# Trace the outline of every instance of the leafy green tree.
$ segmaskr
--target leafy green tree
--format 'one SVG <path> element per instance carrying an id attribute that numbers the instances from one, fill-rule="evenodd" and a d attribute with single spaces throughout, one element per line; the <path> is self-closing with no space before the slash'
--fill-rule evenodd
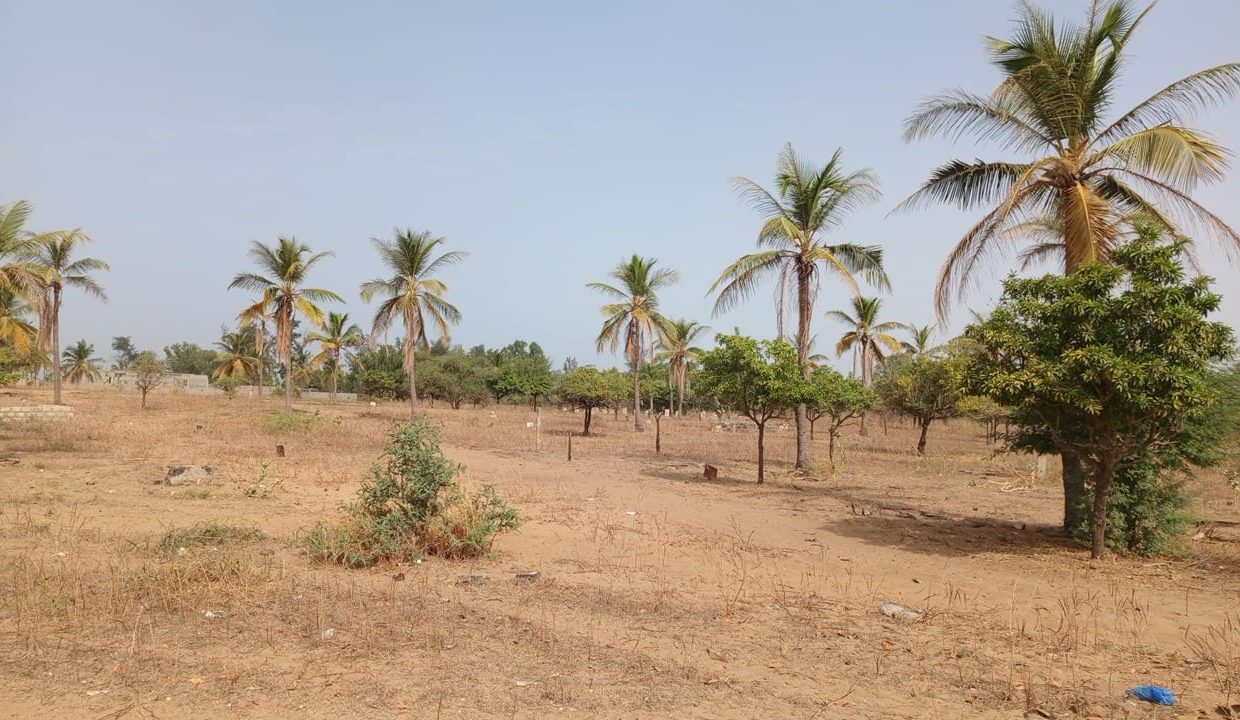
<path id="1" fill-rule="evenodd" d="M 78 248 L 91 239 L 79 230 L 44 233 L 33 244 L 30 263 L 36 274 L 42 294 L 39 312 L 40 318 L 40 333 L 47 341 L 44 349 L 53 357 L 59 354 L 60 340 L 60 318 L 64 289 L 69 286 L 106 302 L 106 292 L 90 273 L 109 270 L 109 265 L 100 259 L 74 257 Z M 58 366 L 52 365 L 53 404 L 61 405 L 61 374 Z"/>
<path id="2" fill-rule="evenodd" d="M 203 375 L 212 375 L 219 359 L 216 351 L 191 342 L 178 342 L 164 348 L 165 362 L 165 367 L 168 372 Z"/>
<path id="3" fill-rule="evenodd" d="M 147 397 L 150 391 L 156 388 L 163 383 L 167 370 L 166 365 L 151 351 L 143 351 L 137 356 L 131 368 L 135 375 L 135 385 L 141 394 L 141 408 L 146 410 Z"/>
<path id="4" fill-rule="evenodd" d="M 765 460 L 764 443 L 766 422 L 811 399 L 809 384 L 802 376 L 796 349 L 783 340 L 759 341 L 736 334 L 728 335 L 721 334 L 716 337 L 717 347 L 701 356 L 700 390 L 702 394 L 743 415 L 755 423 L 758 433 L 758 483 L 765 482 Z"/>
<path id="5" fill-rule="evenodd" d="M 658 260 L 634 255 L 628 260 L 619 263 L 608 275 L 619 283 L 619 287 L 601 282 L 590 283 L 586 286 L 603 293 L 615 301 L 601 307 L 605 320 L 596 342 L 597 350 L 601 352 L 608 347 L 614 353 L 622 345 L 632 373 L 634 428 L 639 432 L 644 430 L 641 402 L 640 381 L 643 359 L 648 348 L 663 333 L 669 321 L 659 312 L 658 291 L 678 281 L 679 275 L 672 269 L 655 269 Z"/>
<path id="6" fill-rule="evenodd" d="M 221 337 L 215 344 L 218 349 L 217 357 L 211 377 L 218 384 L 222 382 L 229 384 L 235 389 L 236 385 L 258 371 L 259 363 L 252 333 L 246 327 L 237 330 L 222 332 Z"/>
<path id="7" fill-rule="evenodd" d="M 444 298 L 448 289 L 444 282 L 433 276 L 438 271 L 465 260 L 469 253 L 454 251 L 435 256 L 438 248 L 446 240 L 427 231 L 415 233 L 408 229 L 395 231 L 392 241 L 372 237 L 372 242 L 390 276 L 364 282 L 361 287 L 361 297 L 366 303 L 377 297 L 386 298 L 377 309 L 373 322 L 373 334 L 381 335 L 399 319 L 404 328 L 404 368 L 408 378 L 411 419 L 416 416 L 418 402 L 416 382 L 416 351 L 428 347 L 427 318 L 445 344 L 450 342 L 449 324 L 460 322 L 460 311 Z"/>
<path id="8" fill-rule="evenodd" d="M 550 360 L 545 357 L 528 356 L 509 360 L 500 365 L 495 374 L 488 382 L 489 388 L 497 400 L 513 395 L 529 397 L 537 407 L 539 399 L 550 395 L 554 387 L 554 378 L 550 366 Z"/>
<path id="9" fill-rule="evenodd" d="M 259 293 L 270 308 L 275 321 L 277 352 L 284 364 L 284 380 L 285 410 L 291 410 L 293 383 L 293 337 L 295 316 L 300 314 L 313 324 L 320 324 L 323 320 L 323 312 L 317 304 L 325 301 L 344 302 L 340 296 L 328 290 L 304 287 L 310 270 L 324 259 L 331 256 L 330 252 L 312 253 L 310 248 L 292 237 L 279 237 L 276 246 L 269 246 L 257 241 L 252 242 L 249 256 L 260 272 L 240 272 L 229 285 L 229 289 L 241 289 Z"/>
<path id="10" fill-rule="evenodd" d="M 116 353 L 115 369 L 120 370 L 128 369 L 137 358 L 138 351 L 130 336 L 116 336 L 112 338 L 111 347 L 114 353 Z"/>
<path id="11" fill-rule="evenodd" d="M 609 379 L 607 374 L 592 366 L 582 366 L 571 369 L 560 378 L 557 394 L 562 401 L 583 410 L 584 416 L 583 436 L 589 436 L 593 410 L 610 406 L 614 401 L 615 383 Z"/>
<path id="12" fill-rule="evenodd" d="M 889 410 L 911 417 L 920 428 L 917 453 L 924 456 L 929 426 L 935 421 L 955 417 L 960 414 L 959 401 L 962 394 L 950 359 L 925 355 L 899 354 L 891 357 L 876 379 L 874 389 L 882 405 Z"/>
<path id="13" fill-rule="evenodd" d="M 812 371 L 810 353 L 813 307 L 823 272 L 837 275 L 853 294 L 861 294 L 856 275 L 883 290 L 890 286 L 882 265 L 882 249 L 876 246 L 862 246 L 848 243 L 829 245 L 822 240 L 827 231 L 840 225 L 846 215 L 860 206 L 875 201 L 880 196 L 877 179 L 869 170 L 846 172 L 842 164 L 842 150 L 837 150 L 825 167 L 818 168 L 800 159 L 789 144 L 779 156 L 773 193 L 746 177 L 733 180 L 739 192 L 766 219 L 756 240 L 763 250 L 746 255 L 726 268 L 710 289 L 719 292 L 714 314 L 720 314 L 751 294 L 762 279 L 777 276 L 777 320 L 779 337 L 784 337 L 784 309 L 790 293 L 795 293 L 797 318 L 796 350 L 803 377 L 808 379 Z M 808 471 L 812 464 L 812 442 L 806 406 L 796 408 L 797 444 L 796 467 Z"/>
<path id="14" fill-rule="evenodd" d="M 809 399 L 807 403 L 812 428 L 819 419 L 826 418 L 828 433 L 828 457 L 834 462 L 834 450 L 842 429 L 847 423 L 862 416 L 865 412 L 877 406 L 877 396 L 857 378 L 847 378 L 830 367 L 817 367 L 809 380 Z"/>
<path id="15" fill-rule="evenodd" d="M 98 381 L 101 377 L 99 366 L 102 361 L 94 357 L 94 346 L 84 339 L 80 339 L 77 343 L 68 347 L 63 353 L 61 367 L 64 379 L 73 384 L 79 384 L 84 381 Z"/>
<path id="16" fill-rule="evenodd" d="M 404 357 L 401 347 L 388 344 L 381 344 L 357 354 L 352 361 L 352 385 L 359 394 L 374 398 L 398 399 L 407 397 L 407 377 L 404 367 Z"/>
<path id="17" fill-rule="evenodd" d="M 453 409 L 459 409 L 464 402 L 483 403 L 491 396 L 488 385 L 495 370 L 487 358 L 464 353 L 459 348 L 449 352 L 430 356 L 423 360 L 422 383 L 425 394 L 448 402 Z"/>
<path id="18" fill-rule="evenodd" d="M 676 407 L 677 415 L 684 416 L 684 400 L 689 389 L 690 372 L 703 350 L 694 345 L 700 335 L 710 328 L 694 320 L 669 320 L 660 339 L 660 350 L 659 357 L 668 363 L 669 381 L 676 389 Z"/>
<path id="19" fill-rule="evenodd" d="M 331 375 L 330 398 L 335 401 L 338 390 L 338 382 L 342 356 L 364 345 L 367 339 L 358 325 L 348 323 L 348 313 L 329 312 L 319 331 L 308 333 L 307 343 L 318 343 L 320 351 L 309 359 L 309 365 L 314 368 L 327 366 Z"/>
<path id="20" fill-rule="evenodd" d="M 972 392 L 982 393 L 1013 409 L 1014 448 L 1045 451 L 1047 447 L 1080 460 L 1089 472 L 1093 496 L 1090 517 L 1091 555 L 1098 558 L 1105 552 L 1109 517 L 1117 477 L 1130 468 L 1139 468 L 1151 453 L 1173 452 L 1191 421 L 1207 411 L 1214 397 L 1207 378 L 1211 365 L 1233 354 L 1233 333 L 1226 325 L 1205 320 L 1219 307 L 1220 297 L 1211 291 L 1209 278 L 1186 280 L 1179 259 L 1187 241 L 1161 245 L 1142 237 L 1111 252 L 1112 265 L 1091 262 L 1070 276 L 1007 280 L 999 305 L 984 324 L 971 326 L 965 335 L 978 345 L 963 376 Z"/>

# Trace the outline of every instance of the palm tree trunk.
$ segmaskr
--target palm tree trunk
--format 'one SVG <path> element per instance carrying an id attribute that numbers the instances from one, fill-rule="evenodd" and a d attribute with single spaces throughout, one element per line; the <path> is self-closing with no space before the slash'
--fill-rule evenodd
<path id="1" fill-rule="evenodd" d="M 811 268 L 801 264 L 798 268 L 798 321 L 797 341 L 798 363 L 806 380 L 810 378 L 811 371 L 809 360 L 810 326 L 812 317 L 811 280 Z M 796 407 L 796 426 L 797 446 L 796 469 L 809 470 L 812 464 L 812 445 L 806 404 L 802 403 Z"/>
<path id="2" fill-rule="evenodd" d="M 285 308 L 283 319 L 285 330 L 279 333 L 285 373 L 284 384 L 284 402 L 285 410 L 291 412 L 291 401 L 293 385 L 292 374 L 292 309 L 290 305 Z"/>
<path id="3" fill-rule="evenodd" d="M 332 375 L 332 386 L 330 398 L 332 402 L 335 402 L 337 398 L 338 382 L 338 358 L 333 362 Z"/>
<path id="4" fill-rule="evenodd" d="M 687 367 L 682 367 L 678 369 L 678 405 L 677 414 L 680 418 L 684 416 L 684 397 L 686 392 L 687 380 Z"/>
<path id="5" fill-rule="evenodd" d="M 257 386 L 257 396 L 261 397 L 263 392 L 265 369 L 265 322 L 259 325 L 258 333 L 260 334 L 256 338 L 256 346 L 258 357 Z"/>
<path id="6" fill-rule="evenodd" d="M 640 338 L 640 333 L 634 345 L 632 353 L 633 391 L 634 426 L 635 431 L 640 432 L 644 432 L 644 421 L 642 413 L 640 393 L 640 374 L 642 363 L 642 356 Z"/>
<path id="7" fill-rule="evenodd" d="M 60 341 L 59 318 L 61 303 L 61 289 L 59 284 L 52 284 L 53 301 L 51 319 L 52 330 L 51 334 L 52 344 L 52 350 L 53 400 L 53 404 L 62 405 L 62 377 L 60 361 Z"/>
<path id="8" fill-rule="evenodd" d="M 409 376 L 410 404 L 410 420 L 416 419 L 418 407 L 418 401 L 416 387 L 416 362 L 415 329 L 413 320 L 409 319 L 406 323 L 405 356 L 406 369 Z"/>
<path id="9" fill-rule="evenodd" d="M 870 388 L 872 384 L 872 359 L 870 353 L 870 339 L 868 334 L 861 337 L 861 348 L 860 352 L 861 362 L 861 370 L 863 387 Z M 860 417 L 859 435 L 864 436 L 868 435 L 867 420 L 867 413 L 863 410 Z"/>

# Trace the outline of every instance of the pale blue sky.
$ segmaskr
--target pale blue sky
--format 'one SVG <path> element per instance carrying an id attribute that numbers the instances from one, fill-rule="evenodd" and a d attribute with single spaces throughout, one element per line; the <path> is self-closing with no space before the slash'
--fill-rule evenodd
<path id="1" fill-rule="evenodd" d="M 924 95 L 957 86 L 984 92 L 996 83 L 979 38 L 1006 32 L 1014 5 L 1000 0 L 724 3 L 650 2 L 331 3 L 327 2 L 68 2 L 0 1 L 0 79 L 6 102 L 0 117 L 0 204 L 26 198 L 37 207 L 32 229 L 82 226 L 96 241 L 90 252 L 111 262 L 109 306 L 70 294 L 63 323 L 66 343 L 84 335 L 110 358 L 109 337 L 129 334 L 144 348 L 186 339 L 208 345 L 248 298 L 225 289 L 251 242 L 288 234 L 337 256 L 323 264 L 313 283 L 345 294 L 352 317 L 368 327 L 371 311 L 357 299 L 357 285 L 380 271 L 367 239 L 399 226 L 433 230 L 472 258 L 443 275 L 465 317 L 453 341 L 499 345 L 518 337 L 538 340 L 555 357 L 593 361 L 601 298 L 584 288 L 631 252 L 655 256 L 683 277 L 664 297 L 664 312 L 768 337 L 775 327 L 770 288 L 723 317 L 711 319 L 706 290 L 725 264 L 752 249 L 759 218 L 731 192 L 728 177 L 741 174 L 767 183 L 782 144 L 791 141 L 804 156 L 821 163 L 840 145 L 850 168 L 871 167 L 881 179 L 885 198 L 847 222 L 837 239 L 884 245 L 895 292 L 885 300 L 889 320 L 932 322 L 931 290 L 941 259 L 973 218 L 946 208 L 889 217 L 888 212 L 945 159 L 1001 156 L 973 144 L 901 143 L 901 122 Z M 1164 0 L 1140 32 L 1119 103 L 1127 106 L 1172 80 L 1206 66 L 1240 59 L 1240 1 Z M 1240 227 L 1240 181 L 1234 176 L 1198 196 L 1230 223 Z M 1221 252 L 1205 250 L 1228 300 L 1222 318 L 1240 326 L 1240 273 L 1224 266 Z M 1240 103 L 1194 121 L 1232 147 L 1240 147 Z M 848 300 L 839 285 L 827 284 L 819 300 L 819 313 Z M 1080 16 L 1086 0 L 1042 0 L 1050 10 Z M 819 315 L 814 322 L 821 350 L 841 331 Z M 997 280 L 973 294 L 968 305 L 981 308 L 993 303 Z"/>

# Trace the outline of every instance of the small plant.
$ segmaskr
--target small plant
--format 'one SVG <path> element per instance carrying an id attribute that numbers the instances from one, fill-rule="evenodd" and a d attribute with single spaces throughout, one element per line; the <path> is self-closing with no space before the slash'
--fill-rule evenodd
<path id="1" fill-rule="evenodd" d="M 211 490 L 207 488 L 188 487 L 182 492 L 182 497 L 189 499 L 200 500 L 208 499 L 211 495 Z"/>
<path id="2" fill-rule="evenodd" d="M 184 548 L 199 546 L 217 546 L 229 543 L 249 542 L 263 539 L 267 536 L 260 529 L 218 522 L 209 522 L 181 528 L 170 528 L 161 537 L 157 545 L 158 549 L 164 552 L 175 553 Z"/>
<path id="3" fill-rule="evenodd" d="M 455 480 L 463 468 L 441 455 L 439 429 L 424 419 L 398 425 L 389 434 L 384 453 L 359 491 L 359 501 L 345 508 L 347 517 L 335 524 L 318 523 L 307 531 L 302 544 L 315 560 L 337 562 L 350 567 L 366 567 L 385 560 L 411 560 L 424 553 L 450 558 L 476 557 L 488 553 L 497 534 L 518 527 L 518 514 L 487 485 L 478 494 L 468 495 L 460 490 Z"/>
<path id="4" fill-rule="evenodd" d="M 264 428 L 268 433 L 287 432 L 307 428 L 315 423 L 320 418 L 317 410 L 312 414 L 299 413 L 291 410 L 282 410 L 268 417 L 264 422 Z"/>
<path id="5" fill-rule="evenodd" d="M 276 492 L 282 487 L 284 480 L 280 479 L 270 484 L 266 483 L 270 462 L 264 461 L 261 465 L 259 475 L 255 483 L 247 486 L 243 490 L 244 497 L 252 497 L 265 498 Z"/>

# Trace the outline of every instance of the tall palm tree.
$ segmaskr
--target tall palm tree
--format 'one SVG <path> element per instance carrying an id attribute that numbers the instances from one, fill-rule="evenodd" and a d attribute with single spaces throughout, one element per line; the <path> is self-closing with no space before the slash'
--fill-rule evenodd
<path id="1" fill-rule="evenodd" d="M 379 296 L 386 298 L 377 309 L 373 321 L 373 334 L 380 335 L 399 319 L 404 327 L 404 366 L 409 378 L 411 418 L 416 416 L 418 405 L 416 385 L 416 350 L 429 347 L 427 332 L 427 317 L 445 343 L 450 342 L 449 324 L 459 323 L 461 316 L 459 310 L 444 298 L 448 288 L 446 284 L 432 275 L 438 271 L 462 261 L 469 255 L 464 251 L 452 251 L 435 256 L 438 247 L 446 241 L 443 237 L 435 237 L 428 231 L 416 232 L 396 229 L 391 240 L 372 238 L 372 242 L 390 276 L 365 282 L 361 287 L 361 297 L 366 303 Z"/>
<path id="2" fill-rule="evenodd" d="M 890 286 L 882 265 L 882 250 L 876 246 L 862 246 L 849 243 L 830 245 L 822 240 L 826 232 L 841 225 L 848 213 L 879 198 L 878 182 L 869 170 L 846 172 L 841 162 L 842 151 L 838 149 L 827 164 L 819 169 L 800 159 L 789 144 L 779 156 L 773 193 L 747 178 L 734 178 L 736 189 L 766 219 L 756 240 L 761 250 L 744 256 L 725 269 L 710 289 L 719 292 L 714 314 L 725 311 L 752 293 L 759 281 L 771 276 L 777 277 L 776 304 L 779 336 L 783 336 L 784 308 L 791 292 L 795 294 L 798 321 L 796 342 L 799 363 L 807 380 L 811 372 L 810 346 L 813 309 L 823 272 L 836 275 L 855 295 L 861 294 L 856 275 L 882 290 Z M 808 471 L 813 460 L 807 407 L 802 403 L 796 410 L 797 440 L 797 467 Z"/>
<path id="3" fill-rule="evenodd" d="M 257 292 L 269 301 L 276 327 L 276 349 L 284 368 L 284 387 L 285 410 L 291 410 L 293 380 L 292 365 L 292 338 L 295 315 L 300 314 L 313 323 L 322 323 L 323 312 L 316 303 L 329 301 L 344 302 L 340 296 L 330 290 L 303 287 L 310 270 L 323 259 L 332 256 L 330 252 L 312 253 L 309 247 L 293 238 L 281 236 L 275 246 L 269 246 L 257 241 L 252 242 L 249 256 L 259 269 L 258 273 L 247 272 L 239 273 L 229 285 L 229 289 L 237 288 Z"/>
<path id="4" fill-rule="evenodd" d="M 1240 234 L 1190 196 L 1198 185 L 1220 180 L 1226 167 L 1228 151 L 1209 137 L 1181 124 L 1195 112 L 1234 97 L 1240 89 L 1240 63 L 1228 63 L 1194 73 L 1171 83 L 1107 122 L 1132 35 L 1154 5 L 1138 12 L 1131 0 L 1094 0 L 1084 26 L 1064 26 L 1030 4 L 1023 4 L 1011 39 L 988 38 L 991 58 L 1004 77 L 998 87 L 985 95 L 956 91 L 929 98 L 905 124 L 906 141 L 936 135 L 954 138 L 970 134 L 983 141 L 996 141 L 1024 156 L 1012 161 L 955 160 L 937 168 L 926 183 L 900 206 L 906 208 L 939 202 L 969 210 L 988 207 L 984 216 L 956 244 L 939 274 L 935 307 L 943 320 L 954 295 L 963 295 L 974 272 L 994 250 L 1022 235 L 1043 246 L 1046 240 L 1034 234 L 1014 234 L 1011 229 L 1044 217 L 1061 229 L 1064 272 L 1072 273 L 1091 260 L 1105 260 L 1124 232 L 1127 218 L 1139 213 L 1178 234 L 1175 216 L 1214 237 L 1229 251 L 1240 249 Z M 1064 527 L 1079 524 L 1085 491 L 1083 467 L 1077 457 L 1063 455 Z"/>
<path id="5" fill-rule="evenodd" d="M 26 319 L 29 309 L 16 292 L 10 290 L 0 290 L 0 347 L 7 347 L 20 356 L 27 356 L 36 348 L 37 328 Z"/>
<path id="6" fill-rule="evenodd" d="M 891 321 L 879 322 L 878 317 L 881 307 L 881 300 L 877 298 L 854 297 L 851 302 L 853 314 L 838 310 L 829 311 L 826 316 L 845 325 L 848 329 L 838 341 L 835 349 L 837 357 L 854 350 L 859 353 L 863 387 L 871 387 L 873 383 L 873 365 L 885 362 L 886 354 L 900 352 L 902 345 L 901 341 L 890 333 L 905 327 L 902 323 Z"/>
<path id="7" fill-rule="evenodd" d="M 1173 214 L 1222 241 L 1229 250 L 1240 248 L 1240 235 L 1190 196 L 1196 186 L 1222 179 L 1229 152 L 1209 137 L 1180 123 L 1199 109 L 1226 100 L 1240 91 L 1240 62 L 1216 66 L 1177 80 L 1108 122 L 1132 35 L 1153 6 L 1138 12 L 1131 0 L 1094 0 L 1084 26 L 1063 25 L 1031 4 L 1023 4 L 1011 39 L 988 38 L 991 58 L 1004 77 L 996 90 L 982 95 L 959 90 L 928 98 L 905 123 L 907 142 L 935 135 L 955 139 L 969 134 L 982 141 L 996 141 L 1023 157 L 1007 161 L 955 160 L 943 165 L 900 207 L 909 208 L 935 203 L 951 204 L 965 210 L 987 208 L 985 214 L 956 245 L 939 273 L 935 303 L 941 319 L 946 315 L 954 295 L 961 295 L 989 255 L 1016 238 L 1011 229 L 1045 217 L 1061 234 L 1064 271 L 1070 274 L 1089 261 L 1106 259 L 1125 231 L 1127 218 L 1136 213 L 1153 219 L 1171 231 L 1178 230 Z M 1027 235 L 1041 246 L 1046 239 Z"/>
<path id="8" fill-rule="evenodd" d="M 694 343 L 701 334 L 710 328 L 696 321 L 680 319 L 667 321 L 659 340 L 661 360 L 667 361 L 671 383 L 677 392 L 677 415 L 683 416 L 683 402 L 687 393 L 689 372 L 694 361 L 702 352 L 701 348 L 695 347 Z"/>
<path id="9" fill-rule="evenodd" d="M 106 302 L 107 294 L 91 273 L 110 270 L 108 263 L 96 258 L 75 258 L 75 253 L 81 245 L 90 242 L 90 238 L 79 230 L 45 233 L 32 246 L 31 265 L 38 277 L 43 296 L 40 306 L 40 323 L 41 347 L 52 357 L 58 357 L 60 349 L 60 317 L 64 288 L 75 288 Z M 53 404 L 61 405 L 61 373 L 59 365 L 52 364 Z"/>
<path id="10" fill-rule="evenodd" d="M 263 293 L 256 302 L 242 310 L 238 317 L 238 321 L 243 325 L 252 329 L 254 339 L 255 355 L 257 362 L 256 372 L 257 380 L 257 396 L 262 397 L 268 354 L 267 346 L 268 330 L 268 322 L 272 319 L 271 310 L 274 291 L 270 290 Z"/>
<path id="11" fill-rule="evenodd" d="M 935 329 L 932 325 L 917 326 L 909 324 L 903 326 L 910 339 L 900 343 L 901 349 L 905 352 L 915 355 L 931 355 L 939 351 L 940 346 L 931 345 Z"/>
<path id="12" fill-rule="evenodd" d="M 98 366 L 102 361 L 93 357 L 95 347 L 84 339 L 81 339 L 64 351 L 61 364 L 64 378 L 73 384 L 80 384 L 83 380 L 96 381 L 102 377 Z"/>
<path id="13" fill-rule="evenodd" d="M 249 328 L 243 327 L 231 332 L 224 332 L 219 340 L 215 344 L 219 351 L 219 358 L 212 372 L 212 378 L 216 380 L 227 378 L 235 380 L 246 378 L 259 369 L 259 361 L 255 345 L 255 339 Z"/>
<path id="14" fill-rule="evenodd" d="M 314 368 L 320 367 L 329 362 L 332 381 L 330 399 L 335 400 L 338 388 L 338 380 L 341 358 L 343 354 L 366 343 L 366 338 L 359 326 L 348 323 L 348 313 L 330 312 L 321 326 L 321 332 L 312 332 L 307 335 L 306 343 L 319 343 L 320 352 L 310 358 L 309 365 Z"/>
<path id="15" fill-rule="evenodd" d="M 652 258 L 644 258 L 635 254 L 628 260 L 619 262 L 609 274 L 620 286 L 601 282 L 590 283 L 586 286 L 603 293 L 615 301 L 601 306 L 605 320 L 596 341 L 596 347 L 600 352 L 607 348 L 616 353 L 622 343 L 631 368 L 633 384 L 634 429 L 639 432 L 645 430 L 640 401 L 640 373 L 648 342 L 653 342 L 664 334 L 668 321 L 659 311 L 658 291 L 677 281 L 680 276 L 672 269 L 654 269 L 658 261 Z"/>

